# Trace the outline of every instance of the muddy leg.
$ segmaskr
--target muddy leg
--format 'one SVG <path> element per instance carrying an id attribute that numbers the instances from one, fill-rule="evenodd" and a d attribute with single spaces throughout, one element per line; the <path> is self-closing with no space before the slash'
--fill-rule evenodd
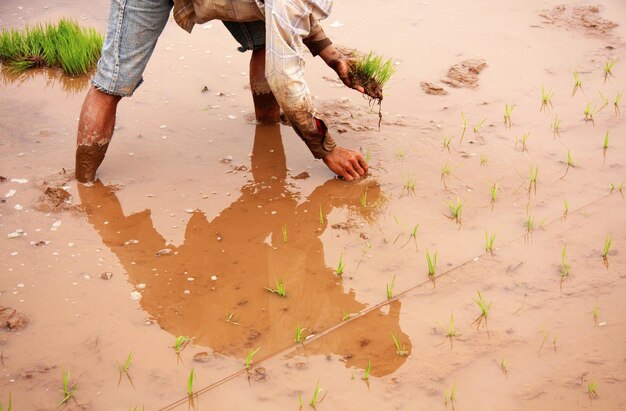
<path id="1" fill-rule="evenodd" d="M 107 94 L 100 91 L 93 86 L 89 91 L 84 101 L 80 115 L 77 136 L 76 162 L 75 171 L 76 179 L 82 183 L 94 182 L 97 170 L 104 158 L 113 133 L 115 123 L 116 109 L 121 97 Z"/>
<path id="2" fill-rule="evenodd" d="M 278 123 L 280 120 L 280 108 L 273 94 L 265 77 L 265 48 L 252 51 L 252 56 L 250 62 L 250 84 L 255 110 L 256 122 L 269 124 Z"/>

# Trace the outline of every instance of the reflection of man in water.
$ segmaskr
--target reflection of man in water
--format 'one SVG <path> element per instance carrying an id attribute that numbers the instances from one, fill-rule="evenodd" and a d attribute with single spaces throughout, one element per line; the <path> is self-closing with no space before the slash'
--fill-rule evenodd
<path id="1" fill-rule="evenodd" d="M 98 168 L 103 160 L 113 134 L 117 105 L 122 97 L 131 96 L 142 81 L 142 76 L 172 9 L 175 20 L 184 29 L 190 32 L 195 25 L 216 19 L 224 21 L 230 32 L 241 44 L 240 51 L 253 50 L 250 66 L 250 84 L 258 122 L 278 123 L 280 106 L 289 122 L 316 158 L 322 159 L 330 169 L 348 180 L 357 179 L 367 173 L 367 164 L 360 153 L 336 145 L 323 119 L 314 107 L 304 75 L 304 51 L 306 46 L 314 56 L 319 55 L 338 75 L 346 85 L 364 93 L 363 87 L 353 84 L 348 74 L 352 61 L 336 49 L 325 35 L 318 21 L 327 17 L 332 7 L 332 0 L 127 0 L 112 1 L 106 37 L 93 84 L 83 103 L 78 127 L 76 157 L 76 179 L 81 182 L 93 182 Z"/>
<path id="2" fill-rule="evenodd" d="M 357 313 L 366 307 L 357 301 L 353 291 L 345 293 L 335 274 L 325 263 L 323 245 L 319 238 L 327 227 L 327 220 L 320 224 L 319 215 L 320 206 L 326 215 L 335 207 L 347 207 L 356 213 L 364 213 L 358 199 L 361 190 L 346 193 L 346 184 L 336 180 L 327 181 L 299 204 L 298 194 L 289 189 L 286 179 L 286 161 L 278 126 L 257 126 L 251 163 L 253 181 L 241 188 L 241 196 L 210 222 L 201 211 L 195 212 L 187 224 L 184 243 L 178 247 L 167 245 L 163 237 L 154 229 L 149 210 L 125 216 L 113 188 L 103 186 L 99 181 L 92 187 L 79 186 L 79 193 L 91 223 L 124 266 L 133 285 L 146 284 L 140 304 L 167 331 L 174 335 L 193 336 L 197 344 L 208 346 L 217 352 L 242 359 L 251 348 L 262 347 L 265 355 L 293 345 L 296 325 L 318 332 L 342 321 L 342 313 Z M 357 319 L 348 336 L 341 332 L 335 334 L 343 339 L 327 347 L 334 353 L 357 355 L 360 348 L 371 349 L 378 338 L 386 349 L 393 349 L 392 331 L 408 343 L 408 339 L 399 328 L 399 301 L 386 314 L 376 311 L 364 319 L 367 323 L 359 327 Z M 284 280 L 288 296 L 284 299 L 264 289 L 274 286 L 274 278 Z M 371 184 L 367 196 L 375 201 L 380 195 L 380 187 Z M 157 250 L 170 249 L 170 254 L 157 257 Z M 283 242 L 283 225 L 287 231 L 287 243 Z"/>

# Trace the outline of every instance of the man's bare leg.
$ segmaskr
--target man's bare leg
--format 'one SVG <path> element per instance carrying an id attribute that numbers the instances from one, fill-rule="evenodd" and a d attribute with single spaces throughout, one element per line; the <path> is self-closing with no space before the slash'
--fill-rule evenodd
<path id="1" fill-rule="evenodd" d="M 255 110 L 255 115 L 257 123 L 270 124 L 278 123 L 280 120 L 280 108 L 277 101 L 272 93 L 268 83 L 265 77 L 265 48 L 253 50 L 250 62 L 250 84 Z"/>
<path id="2" fill-rule="evenodd" d="M 77 140 L 75 175 L 77 180 L 82 183 L 89 183 L 94 181 L 97 170 L 104 158 L 110 141 L 112 137 L 115 123 L 117 105 L 121 97 L 104 93 L 92 86 L 85 99 L 82 108 L 78 125 Z"/>

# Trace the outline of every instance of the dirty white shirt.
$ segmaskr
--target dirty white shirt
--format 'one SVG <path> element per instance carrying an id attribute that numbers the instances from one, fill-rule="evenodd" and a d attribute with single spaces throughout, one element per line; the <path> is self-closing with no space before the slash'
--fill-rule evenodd
<path id="1" fill-rule="evenodd" d="M 272 91 L 282 109 L 296 132 L 305 142 L 316 158 L 322 158 L 336 146 L 311 100 L 309 89 L 304 78 L 305 62 L 303 58 L 304 48 L 303 40 L 314 30 L 318 20 L 326 18 L 332 10 L 333 0 L 174 0 L 174 18 L 181 27 L 190 32 L 195 24 L 201 24 L 214 19 L 226 21 L 243 22 L 264 20 L 266 25 L 266 61 L 265 75 Z"/>

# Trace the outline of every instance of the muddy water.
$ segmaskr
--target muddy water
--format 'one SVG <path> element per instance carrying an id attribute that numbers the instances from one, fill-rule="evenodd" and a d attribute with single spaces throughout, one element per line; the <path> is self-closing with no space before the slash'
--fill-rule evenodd
<path id="1" fill-rule="evenodd" d="M 61 372 L 69 370 L 78 388 L 72 409 L 127 409 L 144 403 L 147 409 L 187 407 L 186 379 L 195 367 L 198 409 L 298 409 L 298 391 L 308 404 L 317 380 L 327 393 L 318 409 L 445 409 L 444 391 L 456 386 L 455 409 L 624 409 L 626 398 L 623 393 L 626 332 L 624 326 L 624 201 L 617 188 L 625 179 L 624 117 L 615 113 L 611 102 L 626 86 L 624 26 L 608 29 L 604 20 L 626 22 L 626 9 L 617 1 L 604 1 L 597 12 L 542 1 L 513 5 L 485 1 L 477 6 L 458 2 L 381 4 L 367 1 L 356 12 L 351 2 L 339 2 L 325 27 L 335 43 L 382 52 L 398 61 L 398 72 L 385 91 L 383 129 L 377 132 L 378 118 L 363 99 L 342 87 L 318 61 L 310 60 L 306 71 L 319 108 L 327 113 L 338 143 L 369 152 L 372 176 L 354 185 L 333 179 L 321 162 L 314 161 L 290 128 L 252 125 L 246 55 L 241 55 L 220 22 L 197 27 L 191 37 L 169 22 L 137 94 L 120 105 L 115 136 L 94 187 L 78 186 L 71 180 L 76 122 L 86 81 L 68 80 L 49 71 L 20 76 L 2 75 L 0 148 L 2 196 L 16 190 L 0 207 L 2 233 L 0 303 L 27 315 L 31 323 L 20 331 L 1 331 L 2 372 L 0 402 L 5 405 L 10 391 L 16 409 L 54 409 L 61 399 Z M 12 1 L 0 4 L 1 28 L 69 15 L 103 30 L 108 6 L 104 0 L 88 7 L 68 2 L 18 4 Z M 483 58 L 489 66 L 479 74 L 477 89 L 455 88 L 443 82 L 450 66 L 472 58 Z M 478 289 L 492 305 L 486 330 L 470 326 L 480 311 L 473 301 Z M 47 187 L 64 187 L 73 197 L 68 203 L 39 198 Z M 133 351 L 132 384 L 119 377 L 117 363 Z M 195 338 L 178 359 L 171 347 L 178 334 Z M 540 86 L 554 91 L 553 108 L 540 113 Z M 447 203 L 458 198 L 464 203 L 460 223 L 450 220 Z M 428 279 L 425 252 L 438 253 L 437 278 Z M 619 58 L 613 77 L 604 83 L 602 64 L 612 57 Z M 423 80 L 448 90 L 445 96 L 431 96 L 421 90 Z M 497 233 L 494 256 L 484 253 L 484 232 Z M 563 282 L 559 273 L 564 243 L 572 270 Z M 246 354 L 259 346 L 252 372 L 241 372 Z M 607 233 L 614 239 L 606 268 L 600 254 Z M 515 104 L 510 130 L 501 123 L 505 104 Z M 295 326 L 306 328 L 307 344 L 294 346 Z M 285 299 L 267 291 L 282 279 L 288 291 Z M 538 186 L 529 190 L 529 169 L 539 166 Z M 582 121 L 587 102 L 596 108 L 594 123 Z M 572 96 L 574 69 L 581 74 L 583 89 Z M 597 382 L 599 399 L 589 400 L 588 383 Z M 489 191 L 494 182 L 500 185 L 496 202 L 491 204 Z M 396 335 L 407 356 L 397 355 L 391 335 Z M 447 340 L 451 314 L 458 336 Z M 556 116 L 562 121 L 558 135 L 550 128 Z M 335 273 L 340 258 L 346 266 L 341 279 Z M 529 133 L 526 150 L 514 141 Z M 606 130 L 610 134 L 609 150 L 601 149 Z M 386 288 L 393 282 L 393 300 L 387 303 Z M 448 162 L 452 172 L 442 179 L 441 168 Z M 530 215 L 536 228 L 529 234 L 525 226 Z M 469 122 L 462 141 L 462 111 Z M 443 136 L 451 138 L 450 150 L 443 147 Z M 569 148 L 575 167 L 566 167 Z M 203 352 L 204 362 L 193 361 L 194 354 Z M 598 91 L 610 99 L 605 108 Z M 7 237 L 18 229 L 24 232 L 17 238 Z M 369 361 L 370 379 L 362 380 Z M 476 134 L 472 128 L 486 119 Z"/>

